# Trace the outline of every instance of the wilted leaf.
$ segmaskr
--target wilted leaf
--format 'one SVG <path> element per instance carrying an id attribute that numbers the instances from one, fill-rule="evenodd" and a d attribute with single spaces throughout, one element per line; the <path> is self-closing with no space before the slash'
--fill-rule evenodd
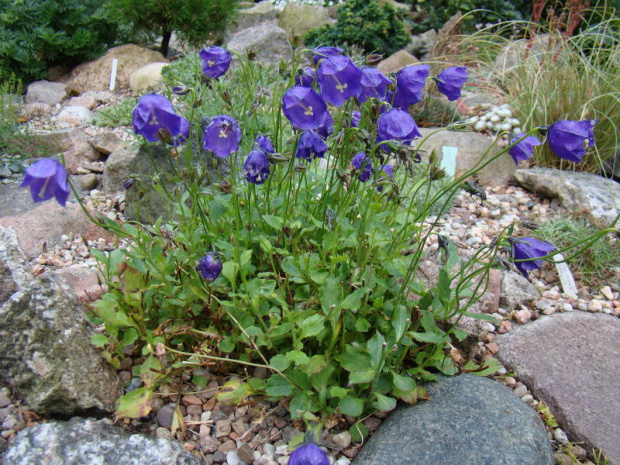
<path id="1" fill-rule="evenodd" d="M 117 420 L 123 418 L 139 419 L 148 415 L 152 409 L 152 405 L 153 389 L 146 386 L 143 386 L 120 397 L 117 401 L 115 414 Z"/>

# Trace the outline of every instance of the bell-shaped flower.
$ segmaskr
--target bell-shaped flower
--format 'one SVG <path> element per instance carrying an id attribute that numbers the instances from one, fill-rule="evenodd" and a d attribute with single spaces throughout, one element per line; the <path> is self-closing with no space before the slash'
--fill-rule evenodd
<path id="1" fill-rule="evenodd" d="M 529 260 L 531 261 L 515 262 L 515 265 L 523 275 L 527 277 L 529 271 L 540 268 L 542 265 L 542 260 L 538 259 L 547 255 L 555 250 L 554 246 L 548 243 L 532 237 L 514 238 L 510 237 L 509 241 L 512 245 L 512 252 L 514 260 Z"/>
<path id="2" fill-rule="evenodd" d="M 449 67 L 440 73 L 435 79 L 439 91 L 447 97 L 451 102 L 461 97 L 461 90 L 468 77 L 467 71 L 465 67 Z"/>
<path id="3" fill-rule="evenodd" d="M 256 137 L 254 144 L 259 148 L 267 153 L 274 154 L 275 150 L 271 141 L 270 138 L 264 135 L 260 134 L 260 135 Z"/>
<path id="4" fill-rule="evenodd" d="M 291 455 L 288 461 L 288 465 L 329 465 L 329 460 L 325 452 L 317 445 L 313 443 L 307 443 L 298 447 Z"/>
<path id="5" fill-rule="evenodd" d="M 203 61 L 202 69 L 206 77 L 213 79 L 217 79 L 226 73 L 231 63 L 231 56 L 228 51 L 220 47 L 214 46 L 201 50 L 200 55 Z"/>
<path id="6" fill-rule="evenodd" d="M 370 98 L 374 98 L 382 100 L 386 98 L 387 87 L 393 82 L 381 72 L 375 68 L 368 67 L 362 69 L 362 76 L 360 81 L 361 87 L 361 91 L 358 100 L 361 104 L 365 102 Z"/>
<path id="7" fill-rule="evenodd" d="M 161 141 L 171 143 L 176 146 L 183 143 L 188 139 L 190 126 L 188 121 L 175 113 L 171 102 L 163 96 L 155 94 L 148 94 L 140 98 L 140 99 L 133 112 L 132 120 L 135 133 L 141 135 L 149 142 L 154 142 Z"/>
<path id="8" fill-rule="evenodd" d="M 363 152 L 359 152 L 351 159 L 351 164 L 355 170 L 361 171 L 358 177 L 361 182 L 365 182 L 369 180 L 373 173 L 373 169 L 372 160 Z"/>
<path id="9" fill-rule="evenodd" d="M 362 116 L 361 112 L 354 110 L 351 114 L 350 118 L 347 116 L 345 116 L 344 123 L 346 126 L 354 128 L 358 127 L 361 120 Z"/>
<path id="10" fill-rule="evenodd" d="M 417 137 L 422 137 L 415 122 L 411 116 L 406 111 L 398 109 L 392 109 L 380 115 L 377 121 L 377 131 L 376 144 L 388 140 L 395 140 L 400 141 L 407 146 Z"/>
<path id="11" fill-rule="evenodd" d="M 204 149 L 211 151 L 216 156 L 224 158 L 238 149 L 242 134 L 240 129 L 235 119 L 227 115 L 220 115 L 213 118 L 204 131 Z"/>
<path id="12" fill-rule="evenodd" d="M 320 127 L 316 129 L 316 131 L 321 137 L 325 139 L 330 135 L 333 133 L 333 120 L 331 114 L 328 112 L 325 120 L 323 125 Z"/>
<path id="13" fill-rule="evenodd" d="M 69 196 L 70 192 L 67 173 L 65 167 L 57 161 L 49 158 L 42 158 L 26 169 L 24 178 L 19 187 L 29 187 L 33 202 L 40 202 L 48 200 L 54 197 L 60 205 L 64 207 Z"/>
<path id="14" fill-rule="evenodd" d="M 430 74 L 430 65 L 410 65 L 399 71 L 396 78 L 396 88 L 393 97 L 393 107 L 404 109 L 422 100 L 423 94 L 423 90 L 426 84 L 426 80 Z"/>
<path id="15" fill-rule="evenodd" d="M 332 47 L 326 46 L 328 47 L 319 47 L 309 51 L 313 54 L 313 60 L 316 66 L 320 60 L 330 57 L 343 55 L 342 54 L 344 50 L 338 47 Z"/>
<path id="16" fill-rule="evenodd" d="M 323 126 L 325 120 L 328 116 L 327 105 L 323 99 L 312 88 L 308 87 L 295 86 L 286 91 L 282 99 L 282 109 L 284 114 L 294 128 L 302 130 L 313 130 Z"/>
<path id="17" fill-rule="evenodd" d="M 222 270 L 222 263 L 215 252 L 208 252 L 204 257 L 199 260 L 197 264 L 196 269 L 202 276 L 205 280 L 210 281 L 214 281 L 218 277 Z"/>
<path id="18" fill-rule="evenodd" d="M 309 67 L 305 67 L 298 70 L 295 76 L 295 82 L 296 86 L 307 87 L 311 87 L 314 81 L 315 77 L 315 70 Z"/>
<path id="19" fill-rule="evenodd" d="M 263 184 L 268 178 L 270 174 L 270 169 L 268 159 L 265 151 L 258 149 L 254 149 L 249 154 L 244 164 L 244 174 L 247 181 L 256 184 Z"/>
<path id="20" fill-rule="evenodd" d="M 354 97 L 358 97 L 361 91 L 361 85 L 360 81 L 362 76 L 361 70 L 346 56 L 335 56 L 329 57 L 322 61 L 316 73 L 316 77 L 320 88 L 321 96 L 329 103 L 337 107 L 341 105 L 348 99 Z"/>
<path id="21" fill-rule="evenodd" d="M 589 148 L 595 144 L 593 128 L 599 120 L 585 120 L 581 121 L 563 120 L 555 123 L 549 128 L 547 137 L 552 152 L 562 158 L 578 163 Z"/>
<path id="22" fill-rule="evenodd" d="M 525 137 L 527 134 L 521 133 L 514 136 L 509 143 L 516 144 L 509 149 L 509 153 L 517 165 L 518 165 L 520 161 L 528 159 L 532 157 L 534 147 L 543 144 L 540 140 L 534 136 L 529 136 Z M 523 137 L 524 139 L 517 143 L 516 142 Z"/>
<path id="23" fill-rule="evenodd" d="M 310 161 L 316 158 L 322 158 L 327 150 L 328 147 L 323 140 L 320 135 L 313 131 L 306 131 L 300 136 L 297 148 L 295 158 L 301 158 L 307 161 Z"/>

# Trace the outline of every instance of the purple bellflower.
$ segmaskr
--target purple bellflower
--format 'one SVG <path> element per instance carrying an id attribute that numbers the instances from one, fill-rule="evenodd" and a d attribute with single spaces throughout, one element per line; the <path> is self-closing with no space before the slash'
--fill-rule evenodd
<path id="1" fill-rule="evenodd" d="M 275 150 L 271 141 L 270 138 L 264 135 L 260 134 L 260 135 L 256 137 L 254 144 L 259 148 L 267 153 L 274 154 Z"/>
<path id="2" fill-rule="evenodd" d="M 405 67 L 397 74 L 396 81 L 396 89 L 393 96 L 393 106 L 397 108 L 406 108 L 411 105 L 415 104 L 422 100 L 423 94 L 423 90 L 430 72 L 430 65 L 411 65 Z"/>
<path id="3" fill-rule="evenodd" d="M 555 250 L 554 246 L 548 243 L 532 237 L 525 237 L 521 238 L 508 238 L 512 246 L 513 258 L 516 260 L 530 260 L 532 261 L 519 262 L 515 262 L 515 265 L 522 274 L 527 277 L 529 271 L 540 268 L 542 265 L 542 260 L 536 258 L 539 258 L 547 255 Z"/>
<path id="4" fill-rule="evenodd" d="M 196 269 L 202 276 L 206 280 L 212 282 L 218 277 L 222 270 L 222 263 L 217 254 L 212 252 L 208 252 L 204 257 L 199 260 L 197 264 Z"/>
<path id="5" fill-rule="evenodd" d="M 465 67 L 448 67 L 434 79 L 440 92 L 446 96 L 451 102 L 461 97 L 461 89 L 468 77 L 467 71 Z"/>
<path id="6" fill-rule="evenodd" d="M 362 68 L 362 76 L 360 81 L 361 87 L 361 91 L 358 100 L 361 104 L 365 102 L 370 98 L 374 98 L 382 100 L 386 97 L 387 88 L 392 82 L 388 77 L 375 68 L 369 68 Z"/>
<path id="7" fill-rule="evenodd" d="M 313 443 L 308 443 L 300 446 L 292 453 L 288 461 L 288 465 L 329 465 L 329 461 L 325 452 L 317 445 Z"/>
<path id="8" fill-rule="evenodd" d="M 528 159 L 532 157 L 534 147 L 542 144 L 539 139 L 533 136 L 527 136 L 523 133 L 519 133 L 521 134 L 517 134 L 512 138 L 510 143 L 513 144 L 523 137 L 525 138 L 509 149 L 509 153 L 517 165 L 518 165 L 520 161 Z"/>
<path id="9" fill-rule="evenodd" d="M 258 149 L 254 149 L 249 154 L 244 164 L 244 174 L 247 181 L 254 184 L 263 184 L 268 178 L 271 172 L 265 151 Z"/>
<path id="10" fill-rule="evenodd" d="M 407 145 L 411 143 L 416 137 L 422 137 L 415 122 L 408 112 L 398 109 L 392 109 L 379 116 L 377 123 L 377 133 L 376 144 L 388 140 L 397 140 Z"/>
<path id="11" fill-rule="evenodd" d="M 205 76 L 212 79 L 216 79 L 225 74 L 229 67 L 231 62 L 231 56 L 228 51 L 220 47 L 212 46 L 201 51 L 200 56 L 203 61 L 202 68 Z"/>
<path id="12" fill-rule="evenodd" d="M 295 82 L 296 86 L 307 87 L 311 87 L 314 81 L 315 77 L 315 70 L 309 67 L 305 67 L 298 70 L 295 76 Z"/>
<path id="13" fill-rule="evenodd" d="M 282 109 L 284 114 L 294 128 L 302 130 L 313 130 L 323 126 L 328 115 L 327 105 L 323 99 L 312 88 L 308 87 L 295 86 L 286 91 L 282 99 Z"/>
<path id="14" fill-rule="evenodd" d="M 310 51 L 313 55 L 313 60 L 316 66 L 320 60 L 325 58 L 342 55 L 344 49 L 337 47 L 319 47 Z"/>
<path id="15" fill-rule="evenodd" d="M 296 152 L 296 158 L 301 158 L 307 161 L 310 161 L 316 158 L 322 158 L 327 150 L 328 147 L 323 140 L 320 135 L 313 131 L 306 131 L 300 136 Z"/>
<path id="16" fill-rule="evenodd" d="M 242 134 L 240 129 L 235 119 L 227 115 L 220 115 L 214 117 L 204 131 L 204 149 L 211 151 L 215 155 L 222 158 L 226 157 L 238 149 Z"/>
<path id="17" fill-rule="evenodd" d="M 557 155 L 562 158 L 578 163 L 589 147 L 595 145 L 593 127 L 597 124 L 598 120 L 585 120 L 581 121 L 563 120 L 555 123 L 548 129 L 548 140 L 551 150 Z"/>
<path id="18" fill-rule="evenodd" d="M 333 133 L 333 120 L 331 115 L 328 111 L 327 113 L 327 117 L 325 119 L 324 124 L 320 127 L 316 129 L 316 131 L 319 135 L 325 139 L 330 135 Z"/>
<path id="19" fill-rule="evenodd" d="M 325 101 L 337 107 L 341 105 L 348 99 L 354 97 L 358 97 L 361 91 L 361 83 L 362 71 L 346 56 L 335 56 L 329 57 L 322 61 L 316 73 L 316 77 L 320 88 L 321 94 Z"/>
<path id="20" fill-rule="evenodd" d="M 26 169 L 24 178 L 19 187 L 29 187 L 33 202 L 40 202 L 48 200 L 55 197 L 59 204 L 64 207 L 68 198 L 70 191 L 66 169 L 60 162 L 49 158 L 42 158 Z"/>
<path id="21" fill-rule="evenodd" d="M 156 142 L 160 140 L 172 143 L 175 147 L 183 143 L 188 139 L 190 126 L 188 121 L 175 113 L 171 102 L 163 96 L 154 94 L 149 94 L 140 98 L 139 102 L 134 109 L 132 117 L 134 132 L 142 136 L 149 142 Z"/>
<path id="22" fill-rule="evenodd" d="M 363 152 L 359 152 L 352 158 L 351 163 L 354 168 L 361 171 L 358 177 L 361 182 L 365 182 L 369 180 L 373 173 L 372 160 Z"/>
<path id="23" fill-rule="evenodd" d="M 362 117 L 361 112 L 354 110 L 356 111 L 352 111 L 350 119 L 346 116 L 345 119 L 344 124 L 349 127 L 355 128 L 358 127 Z"/>

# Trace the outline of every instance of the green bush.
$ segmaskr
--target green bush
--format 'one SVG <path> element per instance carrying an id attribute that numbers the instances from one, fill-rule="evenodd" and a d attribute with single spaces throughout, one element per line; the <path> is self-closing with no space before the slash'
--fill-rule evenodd
<path id="1" fill-rule="evenodd" d="M 348 0 L 340 5 L 338 11 L 337 22 L 334 26 L 326 25 L 308 32 L 304 38 L 304 43 L 309 47 L 314 47 L 326 44 L 344 46 L 359 46 L 366 53 L 374 52 L 389 55 L 405 47 L 409 41 L 409 36 L 405 31 L 401 16 L 392 5 L 387 2 L 381 7 L 377 0 Z"/>
<path id="2" fill-rule="evenodd" d="M 129 22 L 134 29 L 134 34 L 145 33 L 149 35 L 162 37 L 160 50 L 163 55 L 167 55 L 171 33 L 175 30 L 179 39 L 191 45 L 203 46 L 209 39 L 219 42 L 228 23 L 232 19 L 238 5 L 238 0 L 110 0 L 110 13 L 116 16 L 119 20 Z"/>
<path id="3" fill-rule="evenodd" d="M 108 48 L 119 43 L 124 38 L 116 22 L 111 19 L 99 0 L 0 0 L 0 68 L 4 74 L 13 73 L 25 83 L 46 78 L 46 72 L 48 68 L 55 65 L 72 66 L 86 60 L 97 58 Z"/>

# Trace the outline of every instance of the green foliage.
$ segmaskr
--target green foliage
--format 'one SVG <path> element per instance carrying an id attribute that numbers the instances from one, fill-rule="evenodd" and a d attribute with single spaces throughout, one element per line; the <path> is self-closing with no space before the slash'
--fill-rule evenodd
<path id="1" fill-rule="evenodd" d="M 0 67 L 5 73 L 12 72 L 25 83 L 38 79 L 44 79 L 48 68 L 54 65 L 72 66 L 84 61 L 98 57 L 109 47 L 115 45 L 125 38 L 117 25 L 108 15 L 100 0 L 0 0 Z"/>
<path id="2" fill-rule="evenodd" d="M 413 3 L 419 13 L 416 20 L 412 26 L 412 33 L 422 33 L 432 29 L 439 29 L 454 15 L 459 11 L 465 16 L 460 23 L 462 32 L 466 33 L 475 31 L 477 25 L 493 24 L 504 21 L 521 20 L 527 19 L 531 10 L 531 3 L 527 0 L 518 0 L 514 1 L 502 0 L 441 0 L 437 1 L 419 0 Z"/>
<path id="3" fill-rule="evenodd" d="M 309 47 L 315 47 L 326 44 L 352 47 L 357 46 L 367 53 L 380 53 L 389 55 L 403 48 L 409 41 L 409 35 L 405 32 L 400 13 L 387 1 L 380 7 L 378 0 L 348 0 L 339 5 L 338 11 L 337 22 L 334 26 L 326 25 L 308 32 L 304 37 L 304 43 Z"/>
<path id="4" fill-rule="evenodd" d="M 99 110 L 95 115 L 94 123 L 99 126 L 105 127 L 132 126 L 132 116 L 133 110 L 138 100 L 137 98 L 126 98 L 118 103 L 106 108 Z"/>
<path id="5" fill-rule="evenodd" d="M 119 20 L 128 22 L 134 30 L 135 34 L 144 33 L 149 34 L 152 38 L 162 36 L 161 51 L 166 56 L 172 31 L 176 31 L 179 39 L 184 42 L 198 46 L 204 46 L 208 40 L 220 41 L 228 23 L 233 17 L 238 6 L 238 0 L 109 0 L 109 13 L 115 15 Z"/>
<path id="6" fill-rule="evenodd" d="M 525 129 L 549 125 L 558 120 L 569 119 L 575 120 L 594 119 L 600 120 L 594 129 L 596 147 L 588 151 L 580 164 L 570 163 L 555 156 L 546 145 L 536 151 L 535 163 L 539 165 L 599 172 L 605 161 L 610 160 L 615 156 L 620 139 L 620 20 L 616 17 L 592 26 L 573 36 L 567 37 L 554 30 L 537 29 L 539 34 L 548 33 L 543 39 L 536 38 L 532 46 L 528 45 L 529 39 L 524 39 L 520 47 L 513 45 L 513 57 L 505 67 L 503 60 L 492 61 L 510 41 L 501 38 L 501 32 L 485 30 L 463 41 L 463 47 L 474 46 L 482 51 L 478 58 L 491 69 L 492 80 L 503 91 Z M 527 23 L 510 23 L 500 26 L 511 30 L 518 25 L 524 32 L 524 37 L 529 37 L 529 31 L 532 25 Z"/>
<path id="7" fill-rule="evenodd" d="M 620 248 L 617 240 L 607 237 L 588 246 L 581 254 L 570 261 L 571 270 L 581 283 L 588 285 L 605 284 L 609 278 L 613 278 L 613 268 L 620 265 Z M 559 249 L 575 244 L 582 243 L 588 239 L 592 233 L 602 230 L 585 219 L 568 217 L 560 217 L 542 223 L 537 231 L 544 240 L 555 245 Z M 568 259 L 569 254 L 563 254 Z"/>

